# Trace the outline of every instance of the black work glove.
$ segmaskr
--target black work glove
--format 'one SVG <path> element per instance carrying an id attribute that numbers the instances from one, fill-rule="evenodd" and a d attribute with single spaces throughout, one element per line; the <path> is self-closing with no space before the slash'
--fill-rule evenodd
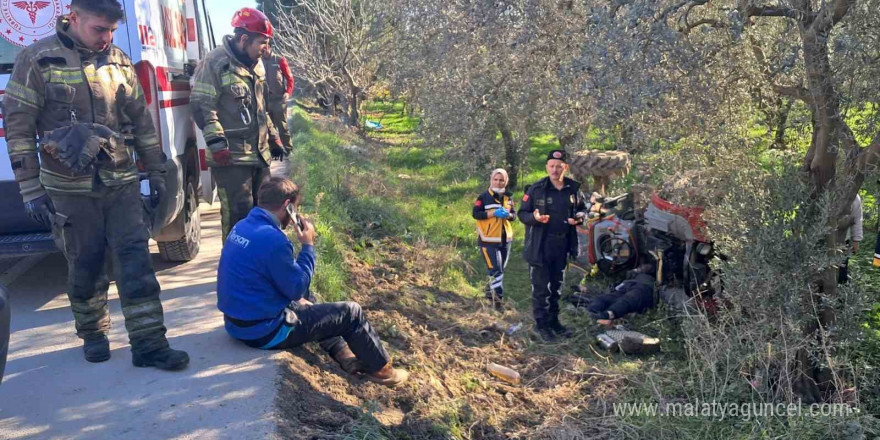
<path id="1" fill-rule="evenodd" d="M 274 143 L 270 144 L 270 150 L 272 159 L 278 160 L 282 160 L 288 154 L 289 154 L 283 146 L 280 140 L 276 139 Z"/>
<path id="2" fill-rule="evenodd" d="M 48 228 L 51 228 L 53 219 L 55 212 L 54 206 L 51 200 L 47 194 L 43 194 L 43 195 L 25 203 L 25 208 L 30 218 Z"/>
<path id="3" fill-rule="evenodd" d="M 228 166 L 232 165 L 232 156 L 229 147 L 228 140 L 224 137 L 218 137 L 207 143 L 207 145 L 211 153 L 212 159 L 217 166 Z"/>
<path id="4" fill-rule="evenodd" d="M 167 192 L 165 176 L 164 172 L 160 172 L 151 172 L 149 176 L 150 192 L 151 203 L 153 207 L 158 206 L 161 200 L 163 200 Z"/>

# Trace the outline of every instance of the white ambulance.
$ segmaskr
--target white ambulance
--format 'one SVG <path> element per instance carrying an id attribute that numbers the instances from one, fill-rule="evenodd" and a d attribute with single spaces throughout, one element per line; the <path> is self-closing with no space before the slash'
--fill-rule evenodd
<path id="1" fill-rule="evenodd" d="M 204 0 L 122 0 L 126 17 L 115 34 L 114 43 L 128 53 L 132 59 L 165 152 L 168 158 L 168 196 L 164 202 L 146 214 L 150 219 L 152 235 L 157 242 L 162 258 L 171 261 L 188 261 L 198 254 L 200 240 L 199 195 L 212 202 L 212 184 L 204 156 L 204 141 L 193 121 L 189 107 L 190 79 L 196 64 L 214 45 Z M 22 48 L 54 33 L 57 18 L 69 11 L 69 0 L 0 0 L 0 94 L 5 90 L 16 56 Z M 50 231 L 29 219 L 20 198 L 6 149 L 5 133 L 0 128 L 0 255 L 52 252 L 56 250 Z M 148 183 L 142 174 L 141 191 L 148 194 Z"/>

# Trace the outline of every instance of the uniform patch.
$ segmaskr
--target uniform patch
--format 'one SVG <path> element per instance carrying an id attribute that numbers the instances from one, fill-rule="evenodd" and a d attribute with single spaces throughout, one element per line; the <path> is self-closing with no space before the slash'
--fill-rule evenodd
<path id="1" fill-rule="evenodd" d="M 483 202 L 479 199 L 478 198 L 475 202 L 475 206 L 477 207 L 481 207 L 483 206 Z"/>
<path id="2" fill-rule="evenodd" d="M 562 157 L 562 153 L 558 151 L 553 153 L 553 157 L 556 159 L 561 159 Z"/>
<path id="3" fill-rule="evenodd" d="M 524 194 L 523 198 L 523 202 L 528 202 L 529 198 L 530 198 L 528 194 Z"/>

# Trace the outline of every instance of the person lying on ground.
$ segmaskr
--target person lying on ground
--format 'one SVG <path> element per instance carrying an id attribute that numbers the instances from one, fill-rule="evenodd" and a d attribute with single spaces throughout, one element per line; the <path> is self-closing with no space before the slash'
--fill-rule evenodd
<path id="1" fill-rule="evenodd" d="M 634 278 L 627 280 L 620 284 L 610 293 L 598 297 L 592 300 L 587 309 L 591 316 L 601 325 L 611 326 L 615 319 L 621 318 L 630 313 L 641 313 L 655 306 L 654 289 L 655 278 L 651 275 L 644 273 L 638 273 Z"/>
<path id="2" fill-rule="evenodd" d="M 218 269 L 218 308 L 224 313 L 225 327 L 229 335 L 251 347 L 262 349 L 285 349 L 316 341 L 350 374 L 364 373 L 368 380 L 387 386 L 395 386 L 407 380 L 409 375 L 405 370 L 392 368 L 392 361 L 358 303 L 354 302 L 316 303 L 308 287 L 315 273 L 315 229 L 311 222 L 297 215 L 301 189 L 288 179 L 273 176 L 261 186 L 258 196 L 258 206 L 252 209 L 247 217 L 236 224 L 230 232 L 222 251 Z M 298 258 L 294 258 L 293 245 L 283 231 L 289 226 L 294 226 L 297 239 L 302 245 Z"/>
<path id="3" fill-rule="evenodd" d="M 513 230 L 511 222 L 515 217 L 515 210 L 512 194 L 506 188 L 509 180 L 506 170 L 499 168 L 490 172 L 490 187 L 477 198 L 474 204 L 472 214 L 477 224 L 477 244 L 485 261 L 490 280 L 486 288 L 486 299 L 491 300 L 494 307 L 498 310 L 502 310 L 504 271 L 509 257 L 510 245 L 513 239 Z"/>

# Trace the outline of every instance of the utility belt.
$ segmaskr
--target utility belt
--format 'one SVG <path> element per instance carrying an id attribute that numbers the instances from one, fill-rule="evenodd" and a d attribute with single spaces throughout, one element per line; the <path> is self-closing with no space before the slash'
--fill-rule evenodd
<path id="1" fill-rule="evenodd" d="M 130 164 L 132 159 L 126 144 L 133 141 L 133 136 L 118 133 L 103 124 L 73 122 L 69 125 L 45 132 L 41 139 L 40 151 L 54 159 L 70 172 L 73 176 L 93 174 L 98 167 L 113 169 Z"/>
<path id="2" fill-rule="evenodd" d="M 232 317 L 224 313 L 224 319 L 238 327 L 243 328 L 251 327 L 265 323 L 267 321 L 273 320 L 273 318 L 254 320 L 243 320 Z M 292 326 L 301 323 L 295 311 L 289 306 L 284 309 L 284 322 L 287 324 Z"/>
<path id="3" fill-rule="evenodd" d="M 229 322 L 239 327 L 244 328 L 252 327 L 256 325 L 260 324 L 266 321 L 265 319 L 248 321 L 249 320 L 242 320 L 234 318 L 228 315 L 224 314 L 224 319 Z"/>

